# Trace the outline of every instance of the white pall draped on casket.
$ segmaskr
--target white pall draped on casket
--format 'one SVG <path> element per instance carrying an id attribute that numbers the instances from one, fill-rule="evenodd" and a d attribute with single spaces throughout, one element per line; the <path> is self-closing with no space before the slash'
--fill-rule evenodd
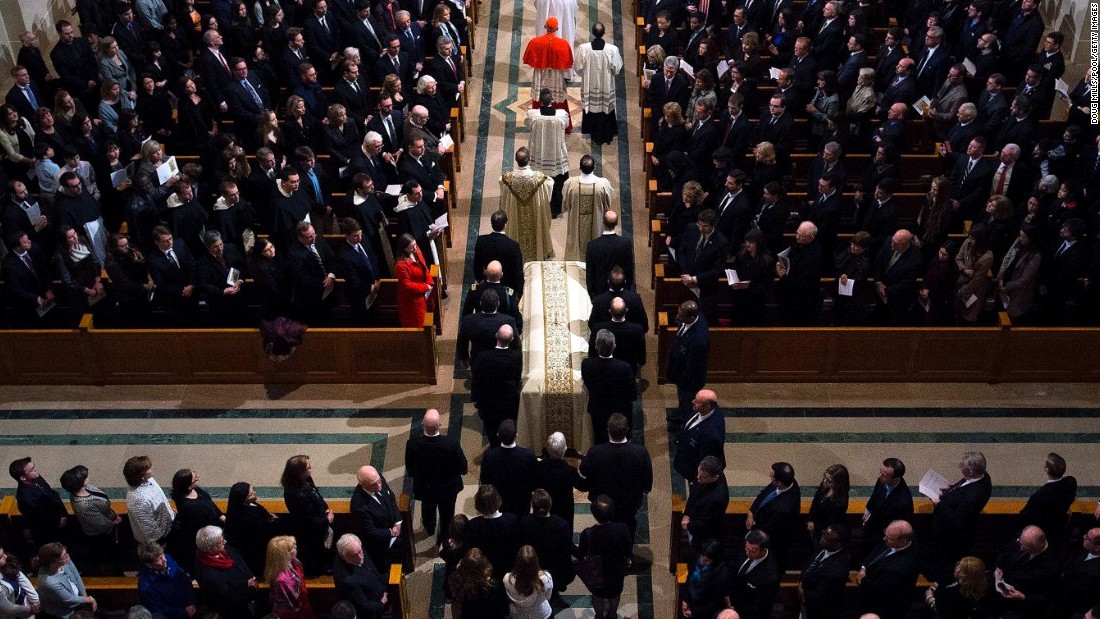
<path id="1" fill-rule="evenodd" d="M 592 308 L 585 284 L 585 263 L 576 261 L 536 261 L 525 264 L 526 285 L 520 305 L 524 324 L 522 339 L 525 372 L 520 404 L 517 443 L 539 452 L 551 432 L 562 431 L 569 445 L 583 451 L 592 444 L 591 425 L 586 411 L 587 397 L 580 375 L 581 363 L 588 353 L 589 328 L 587 322 Z"/>

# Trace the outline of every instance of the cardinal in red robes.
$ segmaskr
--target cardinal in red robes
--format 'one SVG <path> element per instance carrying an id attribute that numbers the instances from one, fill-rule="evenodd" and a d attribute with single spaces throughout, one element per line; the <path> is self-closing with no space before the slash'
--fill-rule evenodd
<path id="1" fill-rule="evenodd" d="M 540 92 L 542 88 L 549 88 L 554 99 L 553 108 L 569 111 L 565 86 L 565 76 L 573 69 L 573 55 L 570 43 L 556 35 L 559 25 L 558 19 L 552 15 L 545 22 L 545 34 L 531 40 L 524 53 L 523 62 L 534 69 L 534 76 L 532 88 L 532 107 L 537 109 L 541 106 L 534 94 Z M 571 119 L 566 133 L 571 132 L 572 126 Z"/>

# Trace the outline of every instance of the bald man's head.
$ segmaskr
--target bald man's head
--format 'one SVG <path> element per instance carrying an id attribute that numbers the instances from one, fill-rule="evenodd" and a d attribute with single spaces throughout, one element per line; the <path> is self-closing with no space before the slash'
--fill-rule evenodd
<path id="1" fill-rule="evenodd" d="M 488 263 L 485 270 L 485 276 L 488 281 L 493 282 L 499 282 L 503 276 L 503 269 L 502 264 L 498 261 L 495 260 Z"/>
<path id="2" fill-rule="evenodd" d="M 496 342 L 498 347 L 509 347 L 514 338 L 514 331 L 512 326 L 506 324 L 499 327 L 496 333 Z"/>
<path id="3" fill-rule="evenodd" d="M 613 230 L 617 227 L 619 218 L 617 212 L 613 210 L 609 210 L 604 213 L 603 221 L 605 229 L 609 231 Z"/>
<path id="4" fill-rule="evenodd" d="M 735 610 L 731 609 L 725 609 L 720 612 L 716 617 L 716 619 L 740 619 L 739 614 Z"/>
<path id="5" fill-rule="evenodd" d="M 613 320 L 618 320 L 624 318 L 627 311 L 627 307 L 625 301 L 620 297 L 614 297 L 611 302 L 609 312 Z"/>
<path id="6" fill-rule="evenodd" d="M 357 473 L 358 484 L 366 490 L 372 492 L 377 492 L 380 487 L 380 482 L 381 478 L 376 468 L 370 465 L 361 466 Z"/>
<path id="7" fill-rule="evenodd" d="M 428 409 L 425 413 L 423 417 L 422 423 L 424 434 L 430 436 L 438 433 L 441 425 L 440 412 L 435 409 Z"/>
<path id="8" fill-rule="evenodd" d="M 912 542 L 913 534 L 913 528 L 907 521 L 901 520 L 895 520 L 888 525 L 885 531 L 884 538 L 884 542 L 890 547 L 896 549 L 901 549 L 906 547 Z"/>

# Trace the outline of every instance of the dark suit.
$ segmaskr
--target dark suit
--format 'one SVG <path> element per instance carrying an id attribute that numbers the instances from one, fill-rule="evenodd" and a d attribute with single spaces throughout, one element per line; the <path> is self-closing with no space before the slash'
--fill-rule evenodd
<path id="1" fill-rule="evenodd" d="M 462 476 L 468 472 L 467 459 L 456 439 L 446 435 L 427 436 L 422 433 L 412 435 L 406 444 L 405 454 L 406 474 L 413 478 L 413 491 L 415 498 L 421 502 L 421 521 L 429 535 L 439 526 L 437 544 L 446 540 L 451 520 L 454 516 L 456 499 L 463 486 Z"/>
<path id="2" fill-rule="evenodd" d="M 663 117 L 663 107 L 665 103 L 676 102 L 680 104 L 681 108 L 685 108 L 690 97 L 691 87 L 683 76 L 678 73 L 671 81 L 666 79 L 663 73 L 659 71 L 652 79 L 646 93 L 646 102 L 652 113 L 653 133 L 656 134 L 657 124 Z"/>
<path id="3" fill-rule="evenodd" d="M 729 590 L 730 601 L 742 619 L 770 619 L 772 612 L 772 604 L 779 590 L 780 569 L 776 551 L 770 548 L 766 557 L 752 567 L 751 560 L 743 556 L 740 561 L 727 565 L 732 575 Z"/>
<path id="4" fill-rule="evenodd" d="M 681 273 L 694 275 L 698 280 L 698 286 L 705 296 L 715 291 L 719 285 L 719 280 L 723 275 L 729 252 L 729 243 L 722 233 L 717 231 L 712 232 L 707 240 L 703 242 L 698 226 L 688 226 L 681 237 L 677 253 L 677 260 Z"/>
<path id="5" fill-rule="evenodd" d="M 911 521 L 913 514 L 913 501 L 912 494 L 905 480 L 901 479 L 896 487 L 886 493 L 887 486 L 881 480 L 877 481 L 868 500 L 866 508 L 869 514 L 863 525 L 865 543 L 872 548 L 881 542 L 885 529 L 889 523 L 895 520 L 902 520 Z"/>
<path id="6" fill-rule="evenodd" d="M 593 298 L 591 312 L 588 323 L 591 331 L 596 325 L 610 320 L 610 305 L 615 297 L 622 298 L 627 308 L 627 320 L 640 326 L 643 333 L 648 333 L 649 326 L 647 313 L 639 295 L 632 290 L 624 288 L 608 288 Z"/>
<path id="7" fill-rule="evenodd" d="M 982 158 L 976 162 L 969 173 L 965 172 L 971 159 L 963 153 L 959 158 L 954 167 L 950 176 L 959 204 L 959 214 L 965 217 L 977 218 L 983 211 L 991 189 L 992 176 L 997 165 L 991 160 Z"/>
<path id="8" fill-rule="evenodd" d="M 788 489 L 776 495 L 777 486 L 773 483 L 764 487 L 754 500 L 749 510 L 753 514 L 754 523 L 752 528 L 764 531 L 770 537 L 770 549 L 781 569 L 785 566 L 789 549 L 805 535 L 805 529 L 800 516 L 800 487 L 795 481 Z"/>
<path id="9" fill-rule="evenodd" d="M 849 94 L 855 89 L 857 82 L 860 70 L 868 65 L 867 52 L 862 50 L 861 51 L 850 53 L 841 65 L 838 75 L 838 84 L 842 93 Z"/>
<path id="10" fill-rule="evenodd" d="M 802 210 L 801 219 L 811 221 L 817 228 L 817 241 L 821 246 L 824 256 L 833 256 L 842 210 L 841 202 L 845 199 L 839 188 L 826 198 L 819 193 L 818 199 Z"/>
<path id="11" fill-rule="evenodd" d="M 743 111 L 736 119 L 732 119 L 728 110 L 723 111 L 720 117 L 720 138 L 717 146 L 724 146 L 730 149 L 734 157 L 734 162 L 737 167 L 743 167 L 745 163 L 746 153 L 750 148 L 753 135 L 753 128 L 749 121 L 747 111 L 753 109 L 751 102 L 746 101 Z"/>
<path id="12" fill-rule="evenodd" d="M 495 348 L 481 353 L 471 361 L 471 399 L 476 405 L 478 413 L 482 420 L 484 433 L 491 446 L 499 444 L 495 434 L 500 423 L 505 419 L 517 420 L 522 376 L 522 353 L 517 349 L 511 348 L 501 349 Z"/>
<path id="13" fill-rule="evenodd" d="M 322 82 L 327 84 L 331 83 L 331 63 L 329 59 L 332 54 L 339 51 L 340 34 L 341 30 L 338 18 L 332 15 L 326 15 L 325 20 L 326 28 L 322 26 L 320 20 L 315 13 L 311 13 L 305 20 L 303 27 L 303 33 L 306 43 L 305 49 Z"/>
<path id="14" fill-rule="evenodd" d="M 368 317 L 365 303 L 376 281 L 380 276 L 377 264 L 378 257 L 374 255 L 369 243 L 361 243 L 357 246 L 353 246 L 346 242 L 341 244 L 336 253 L 336 260 L 334 266 L 335 274 L 345 280 L 344 291 L 345 299 L 351 307 L 352 317 L 356 324 L 361 325 L 368 323 Z M 362 248 L 362 254 L 357 248 Z"/>
<path id="15" fill-rule="evenodd" d="M 518 535 L 519 531 L 519 519 L 516 514 L 505 512 L 495 518 L 488 518 L 484 516 L 478 516 L 470 520 L 467 526 L 465 541 L 468 547 L 480 549 L 492 565 L 494 577 L 501 580 L 512 567 L 519 547 Z"/>
<path id="16" fill-rule="evenodd" d="M 917 97 L 923 96 L 934 97 L 946 78 L 950 66 L 949 49 L 942 44 L 937 47 L 929 58 L 923 61 L 923 55 L 927 53 L 928 48 L 921 50 L 922 56 L 912 58 L 917 64 L 913 66 L 913 76 L 916 81 Z M 924 61 L 924 67 L 919 65 Z"/>
<path id="17" fill-rule="evenodd" d="M 488 234 L 478 236 L 474 248 L 473 267 L 475 280 L 483 276 L 484 271 L 489 262 L 496 260 L 501 263 L 503 271 L 502 283 L 509 287 L 517 297 L 521 297 L 525 283 L 525 277 L 523 271 L 523 257 L 519 244 L 502 232 L 492 232 Z"/>
<path id="18" fill-rule="evenodd" d="M 817 66 L 822 70 L 836 71 L 839 64 L 841 55 L 844 51 L 846 39 L 844 22 L 839 16 L 826 26 L 822 27 L 813 38 L 812 49 L 812 54 L 817 61 Z"/>
<path id="19" fill-rule="evenodd" d="M 603 329 L 610 331 L 615 337 L 616 346 L 613 357 L 631 364 L 632 376 L 637 375 L 639 368 L 646 363 L 645 329 L 637 323 L 624 319 L 621 323 L 610 319 L 595 324 L 591 330 L 589 346 L 589 355 L 593 357 L 597 355 L 595 343 L 598 332 Z M 629 416 L 629 409 L 620 411 Z"/>
<path id="20" fill-rule="evenodd" d="M 1017 144 L 1021 149 L 1021 153 L 1031 153 L 1036 141 L 1036 128 L 1035 121 L 1028 117 L 1021 120 L 1014 116 L 1010 116 L 1005 121 L 998 133 L 991 143 L 992 150 L 999 150 L 1005 145 L 1011 143 Z"/>
<path id="21" fill-rule="evenodd" d="M 889 108 L 895 103 L 903 103 L 909 106 L 919 97 L 918 92 L 918 87 L 916 79 L 912 76 L 908 76 L 895 83 L 889 82 L 887 88 L 883 91 L 879 104 L 881 118 L 885 120 Z"/>
<path id="22" fill-rule="evenodd" d="M 706 385 L 710 343 L 709 330 L 706 318 L 700 315 L 695 323 L 685 329 L 682 325 L 671 342 L 666 370 L 667 379 L 677 385 L 679 407 L 675 417 L 670 417 L 667 421 L 671 424 L 679 425 L 685 422 L 692 412 L 691 402 L 698 391 Z"/>
<path id="23" fill-rule="evenodd" d="M 629 419 L 632 417 L 633 403 L 636 398 L 636 391 L 634 379 L 635 371 L 629 362 L 611 357 L 591 356 L 582 360 L 581 375 L 588 396 L 587 411 L 591 419 L 593 431 L 593 443 L 598 444 L 604 443 L 608 440 L 607 429 L 608 420 L 613 413 L 621 413 Z M 625 323 L 635 327 L 632 323 Z"/>
<path id="24" fill-rule="evenodd" d="M 97 56 L 91 49 L 87 41 L 83 38 L 74 38 L 71 44 L 65 44 L 59 41 L 50 52 L 50 56 L 62 87 L 67 90 L 75 97 L 79 97 L 85 100 L 86 104 L 90 103 L 88 81 L 93 80 L 98 81 L 98 71 Z M 98 101 L 98 93 L 94 98 Z"/>
<path id="25" fill-rule="evenodd" d="M 1056 586 L 1053 617 L 1066 617 L 1076 613 L 1083 613 L 1100 603 L 1100 557 L 1089 559 L 1089 552 L 1082 548 L 1072 552 L 1061 568 Z"/>
<path id="26" fill-rule="evenodd" d="M 380 573 L 390 574 L 388 557 L 392 538 L 391 529 L 401 518 L 395 496 L 384 477 L 381 477 L 382 489 L 373 497 L 366 492 L 361 485 L 357 485 L 352 494 L 350 505 L 353 531 L 361 540 L 365 553 Z M 411 526 L 410 522 L 401 526 Z"/>
<path id="27" fill-rule="evenodd" d="M 333 580 L 340 599 L 348 601 L 354 606 L 357 619 L 381 619 L 385 606 L 380 599 L 386 592 L 386 587 L 379 572 L 372 561 L 366 561 L 361 565 L 351 565 L 338 556 L 333 563 Z"/>
<path id="28" fill-rule="evenodd" d="M 299 49 L 296 54 L 288 45 L 282 49 L 279 66 L 287 91 L 297 87 L 302 83 L 298 68 L 300 64 L 310 62 L 311 61 L 304 47 Z"/>
<path id="29" fill-rule="evenodd" d="M 225 86 L 234 78 L 228 66 L 228 57 L 219 49 L 227 64 L 223 64 L 207 47 L 203 47 L 199 53 L 198 61 L 199 71 L 204 87 L 207 91 L 209 99 L 216 108 L 223 101 L 227 103 L 225 91 Z"/>
<path id="30" fill-rule="evenodd" d="M 785 319 L 789 324 L 804 325 L 815 325 L 819 319 L 821 298 L 820 287 L 820 279 L 825 268 L 822 246 L 817 240 L 807 245 L 792 243 L 788 257 L 790 264 L 790 271 L 778 281 L 777 291 Z"/>
<path id="31" fill-rule="evenodd" d="M 410 180 L 416 180 L 420 185 L 423 191 L 425 203 L 431 208 L 436 204 L 435 195 L 436 188 L 443 184 L 444 176 L 441 168 L 438 164 L 438 156 L 431 152 L 426 152 L 419 161 L 407 154 L 401 157 L 397 167 L 399 179 L 403 182 Z"/>
<path id="32" fill-rule="evenodd" d="M 550 513 L 561 517 L 568 524 L 568 530 L 572 532 L 575 512 L 574 488 L 582 481 L 576 469 L 563 459 L 544 457 L 536 463 L 532 476 L 532 487 L 545 489 L 551 497 L 552 503 Z"/>
<path id="33" fill-rule="evenodd" d="M 797 103 L 787 100 L 787 111 L 778 118 L 768 115 L 762 116 L 757 126 L 756 142 L 766 141 L 771 143 L 775 146 L 777 154 L 777 166 L 781 172 L 786 172 L 789 168 L 789 153 L 793 150 L 795 129 L 795 122 L 791 111 L 797 107 Z"/>
<path id="34" fill-rule="evenodd" d="M 978 110 L 978 114 L 975 122 L 981 126 L 981 132 L 989 141 L 997 136 L 1009 112 L 1009 105 L 1003 93 L 999 92 L 992 94 L 985 90 L 977 97 L 975 102 Z"/>
<path id="35" fill-rule="evenodd" d="M 898 210 L 897 203 L 891 195 L 887 200 L 880 204 L 877 200 L 872 200 L 861 215 L 861 230 L 868 232 L 871 236 L 871 248 L 878 248 L 898 230 Z"/>
<path id="36" fill-rule="evenodd" d="M 260 119 L 261 112 L 271 108 L 272 100 L 263 84 L 256 77 L 249 75 L 247 79 L 260 99 L 259 105 L 241 82 L 235 79 L 230 80 L 224 84 L 224 96 L 228 109 L 229 114 L 240 127 L 237 131 L 242 137 L 250 135 L 256 132 Z"/>
<path id="37" fill-rule="evenodd" d="M 493 484 L 500 494 L 503 502 L 500 511 L 518 515 L 529 513 L 532 492 L 531 481 L 533 476 L 536 459 L 532 451 L 526 448 L 515 446 L 511 447 L 497 446 L 486 451 L 483 457 L 479 482 L 480 484 Z"/>
<path id="38" fill-rule="evenodd" d="M 374 113 L 372 119 L 367 125 L 367 131 L 375 131 L 381 135 L 383 139 L 383 152 L 393 153 L 400 149 L 404 148 L 404 115 L 401 110 L 391 110 L 389 115 L 393 128 L 393 136 L 392 138 L 387 130 L 381 113 Z"/>
<path id="39" fill-rule="evenodd" d="M 287 251 L 287 269 L 293 292 L 293 303 L 299 320 L 311 326 L 320 326 L 328 320 L 328 310 L 335 299 L 331 295 L 324 300 L 324 281 L 328 273 L 334 272 L 335 257 L 327 242 L 318 238 L 315 244 L 320 260 L 311 252 L 309 248 L 298 241 L 294 242 Z"/>
<path id="40" fill-rule="evenodd" d="M 452 55 L 451 60 L 454 65 L 454 71 L 452 71 L 445 58 L 437 56 L 425 65 L 424 73 L 435 78 L 438 84 L 438 93 L 446 108 L 444 112 L 448 115 L 451 108 L 462 104 L 456 100 L 459 83 L 465 81 L 465 70 L 460 56 Z"/>
<path id="41" fill-rule="evenodd" d="M 1038 526 L 1046 533 L 1052 548 L 1060 548 L 1068 521 L 1068 512 L 1076 498 L 1077 480 L 1072 476 L 1066 476 L 1054 481 L 1049 481 L 1034 492 L 1030 497 L 1020 513 L 1020 522 L 1022 526 L 1033 525 Z"/>
<path id="42" fill-rule="evenodd" d="M 919 569 L 918 554 L 912 545 L 903 550 L 886 555 L 891 549 L 884 544 L 880 544 L 869 556 L 865 563 L 866 575 L 859 586 L 862 613 L 874 613 L 883 619 L 904 619 L 913 603 L 915 586 Z"/>
<path id="43" fill-rule="evenodd" d="M 617 234 L 605 233 L 587 243 L 585 254 L 586 268 L 586 286 L 590 297 L 594 297 L 607 289 L 609 277 L 613 266 L 620 266 L 624 272 L 626 286 L 633 288 L 635 284 L 635 266 L 633 248 L 631 241 Z"/>
<path id="44" fill-rule="evenodd" d="M 632 539 L 637 526 L 636 513 L 644 500 L 646 494 L 652 490 L 653 477 L 651 457 L 644 446 L 627 442 L 618 443 L 610 442 L 592 446 L 578 467 L 582 482 L 577 489 L 588 491 L 589 500 L 594 501 L 600 494 L 606 494 L 612 498 L 614 505 L 613 521 L 627 523 Z"/>
<path id="45" fill-rule="evenodd" d="M 904 51 L 899 43 L 891 50 L 884 45 L 880 45 L 876 53 L 876 65 L 875 92 L 883 92 L 890 85 L 895 77 L 897 64 L 904 56 Z"/>
<path id="46" fill-rule="evenodd" d="M 245 272 L 245 261 L 238 249 L 233 245 L 226 243 L 223 248 L 222 256 L 225 266 L 208 251 L 204 250 L 197 261 L 196 285 L 209 306 L 214 320 L 223 324 L 234 323 L 240 320 L 245 301 L 244 295 L 239 292 L 232 295 L 225 295 L 224 291 L 228 286 L 229 269 L 234 268 L 241 272 Z"/>
<path id="47" fill-rule="evenodd" d="M 950 146 L 951 154 L 963 154 L 964 157 L 970 141 L 975 137 L 982 134 L 983 123 L 976 119 L 964 125 L 956 122 L 947 133 L 946 140 Z"/>
<path id="48" fill-rule="evenodd" d="M 917 277 L 921 275 L 922 260 L 920 250 L 912 245 L 897 258 L 891 266 L 890 262 L 893 258 L 892 239 L 887 238 L 876 256 L 873 274 L 876 285 L 882 282 L 886 287 L 886 301 L 882 300 L 876 292 L 875 297 L 876 308 L 880 313 L 881 320 L 886 324 L 900 324 L 908 320 L 910 307 L 917 301 Z"/>
<path id="49" fill-rule="evenodd" d="M 1005 67 L 1009 69 L 1006 73 L 1006 77 L 1011 80 L 1017 79 L 1025 73 L 1027 66 L 1034 55 L 1039 42 L 1042 38 L 1045 26 L 1043 19 L 1036 10 L 1032 10 L 1029 14 L 1025 15 L 1021 12 L 1017 12 L 1011 19 L 999 39 Z"/>
<path id="50" fill-rule="evenodd" d="M 1055 552 L 1050 546 L 1034 556 L 1020 548 L 1020 542 L 1016 540 L 997 557 L 996 567 L 1002 570 L 1004 582 L 1026 595 L 1025 600 L 1002 599 L 1003 617 L 1039 619 L 1046 617 L 1058 576 L 1058 567 Z"/>
<path id="51" fill-rule="evenodd" d="M 406 52 L 400 51 L 397 57 L 397 67 L 394 66 L 394 58 L 388 53 L 378 58 L 374 64 L 376 83 L 380 84 L 384 82 L 386 75 L 393 74 L 397 74 L 401 81 L 403 88 L 408 89 L 414 84 L 413 76 L 415 69 L 415 62 Z"/>
<path id="52" fill-rule="evenodd" d="M 782 250 L 784 228 L 788 215 L 787 208 L 780 204 L 774 204 L 762 203 L 753 217 L 753 228 L 758 228 L 765 236 L 769 250 L 774 254 Z"/>
<path id="53" fill-rule="evenodd" d="M 23 91 L 18 85 L 13 85 L 9 90 L 5 98 L 5 102 L 16 109 L 19 115 L 29 120 L 34 118 L 38 108 L 35 108 Z M 39 107 L 48 107 L 52 109 L 51 101 L 48 101 L 43 95 L 42 91 L 32 81 L 27 87 L 32 93 Z"/>
<path id="54" fill-rule="evenodd" d="M 460 322 L 457 338 L 457 359 L 461 361 L 473 361 L 481 353 L 495 348 L 497 330 L 506 323 L 516 329 L 515 319 L 508 315 L 498 312 L 490 314 L 479 312 L 463 316 Z"/>
<path id="55" fill-rule="evenodd" d="M 15 251 L 9 251 L 2 262 L 2 272 L 6 285 L 7 292 L 20 319 L 28 324 L 36 324 L 38 320 L 36 312 L 39 298 L 44 298 L 51 287 L 52 272 L 49 263 L 36 245 L 32 245 L 27 253 L 33 265 L 33 270 L 27 266 L 21 258 L 16 255 Z"/>
<path id="56" fill-rule="evenodd" d="M 957 559 L 968 554 L 974 542 L 980 514 L 991 496 L 992 486 L 990 478 L 987 473 L 979 480 L 963 486 L 958 482 L 943 493 L 932 514 L 932 529 L 933 551 L 937 556 L 938 568 L 949 572 Z"/>
<path id="57" fill-rule="evenodd" d="M 561 591 L 576 578 L 572 556 L 575 550 L 571 523 L 560 516 L 553 514 L 543 517 L 532 513 L 525 516 L 520 520 L 518 542 L 522 545 L 531 545 L 539 558 L 541 568 L 551 574 L 555 591 Z M 573 487 L 569 487 L 570 495 Z"/>
<path id="58" fill-rule="evenodd" d="M 686 151 L 687 156 L 695 166 L 696 170 L 704 177 L 709 177 L 714 169 L 712 153 L 717 147 L 721 138 L 719 123 L 712 117 L 705 121 L 696 121 L 691 130 Z"/>
<path id="59" fill-rule="evenodd" d="M 357 16 L 354 20 L 346 23 L 347 27 L 342 30 L 344 42 L 359 49 L 364 60 L 378 58 L 387 44 L 382 40 L 386 35 L 385 28 L 375 20 L 373 16 L 368 17 L 373 33 Z"/>
<path id="60" fill-rule="evenodd" d="M 156 285 L 154 301 L 161 303 L 175 320 L 180 318 L 179 311 L 193 311 L 197 305 L 197 295 L 193 292 L 190 297 L 183 297 L 183 288 L 196 283 L 196 264 L 185 243 L 177 243 L 172 247 L 180 266 L 172 262 L 163 251 L 153 250 L 147 256 L 149 273 Z"/>
<path id="61" fill-rule="evenodd" d="M 513 317 L 516 321 L 517 335 L 522 332 L 522 315 L 519 309 L 519 304 L 512 289 L 500 282 L 480 281 L 471 285 L 464 302 L 461 315 L 465 316 L 480 311 L 480 302 L 481 296 L 487 289 L 496 292 L 499 300 L 498 311 Z"/>
<path id="62" fill-rule="evenodd" d="M 803 602 L 807 619 L 840 619 L 844 606 L 845 589 L 849 576 L 850 555 L 847 549 L 842 549 L 825 557 L 821 555 L 826 551 L 821 551 L 811 559 L 801 573 L 800 582 L 804 597 Z"/>
<path id="63" fill-rule="evenodd" d="M 728 483 L 723 473 L 719 473 L 717 480 L 705 484 L 690 478 L 688 499 L 684 508 L 684 515 L 689 518 L 687 530 L 691 537 L 691 544 L 697 551 L 702 549 L 705 542 L 711 539 L 723 540 L 723 523 L 729 500 Z"/>
<path id="64" fill-rule="evenodd" d="M 423 38 L 423 33 L 420 27 L 416 22 L 414 17 L 409 27 L 408 31 L 399 29 L 394 33 L 399 37 L 402 51 L 406 52 L 414 62 L 423 62 L 428 51 L 435 52 L 435 41 L 425 41 Z"/>
<path id="65" fill-rule="evenodd" d="M 747 191 L 742 190 L 735 196 L 725 192 L 717 202 L 715 208 L 717 219 L 714 227 L 728 240 L 728 250 L 730 254 L 736 254 L 743 243 L 745 234 L 752 228 L 753 211 L 750 205 Z"/>
<path id="66" fill-rule="evenodd" d="M 354 82 L 358 90 L 350 83 L 341 78 L 334 87 L 333 101 L 345 106 L 349 115 L 359 127 L 363 126 L 364 119 L 374 112 L 374 97 L 370 90 L 370 85 L 364 75 Z"/>
<path id="67" fill-rule="evenodd" d="M 716 407 L 709 416 L 689 428 L 696 420 L 694 414 L 685 424 L 685 429 L 680 432 L 676 440 L 677 447 L 672 466 L 684 479 L 690 481 L 696 479 L 697 467 L 705 456 L 714 456 L 724 463 L 724 444 L 726 431 L 724 410 Z"/>

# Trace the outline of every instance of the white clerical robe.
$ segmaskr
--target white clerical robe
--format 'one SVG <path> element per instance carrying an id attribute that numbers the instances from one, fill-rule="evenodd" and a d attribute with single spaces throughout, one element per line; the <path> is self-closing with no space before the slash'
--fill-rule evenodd
<path id="1" fill-rule="evenodd" d="M 585 43 L 578 47 L 574 56 L 575 68 L 582 76 L 581 96 L 584 111 L 591 113 L 610 113 L 615 111 L 616 90 L 615 77 L 623 68 L 623 60 L 617 46 L 607 43 L 602 50 L 593 50 L 591 43 Z"/>
<path id="2" fill-rule="evenodd" d="M 504 174 L 500 179 L 501 208 L 508 215 L 508 222 L 504 232 L 519 243 L 523 257 L 529 261 L 545 260 L 554 256 L 551 232 L 550 202 L 554 183 L 553 179 L 544 174 L 525 167 Z"/>
<path id="3" fill-rule="evenodd" d="M 566 41 L 571 47 L 575 47 L 576 25 L 576 16 L 578 9 L 577 0 L 535 0 L 536 14 L 535 31 L 542 33 L 546 20 L 551 16 L 557 17 L 559 24 L 558 35 Z"/>
<path id="4" fill-rule="evenodd" d="M 563 212 L 568 213 L 568 229 L 566 249 L 566 260 L 584 260 L 588 243 L 603 232 L 603 214 L 609 210 L 620 211 L 613 202 L 614 191 L 609 180 L 592 174 L 583 174 L 578 177 L 571 177 L 565 182 L 563 192 Z"/>
<path id="5" fill-rule="evenodd" d="M 530 131 L 529 149 L 530 153 L 530 164 L 533 169 L 551 176 L 557 176 L 569 172 L 568 151 L 565 139 L 565 131 L 569 124 L 568 111 L 557 109 L 553 115 L 544 115 L 540 109 L 532 109 L 527 112 L 526 124 Z"/>

